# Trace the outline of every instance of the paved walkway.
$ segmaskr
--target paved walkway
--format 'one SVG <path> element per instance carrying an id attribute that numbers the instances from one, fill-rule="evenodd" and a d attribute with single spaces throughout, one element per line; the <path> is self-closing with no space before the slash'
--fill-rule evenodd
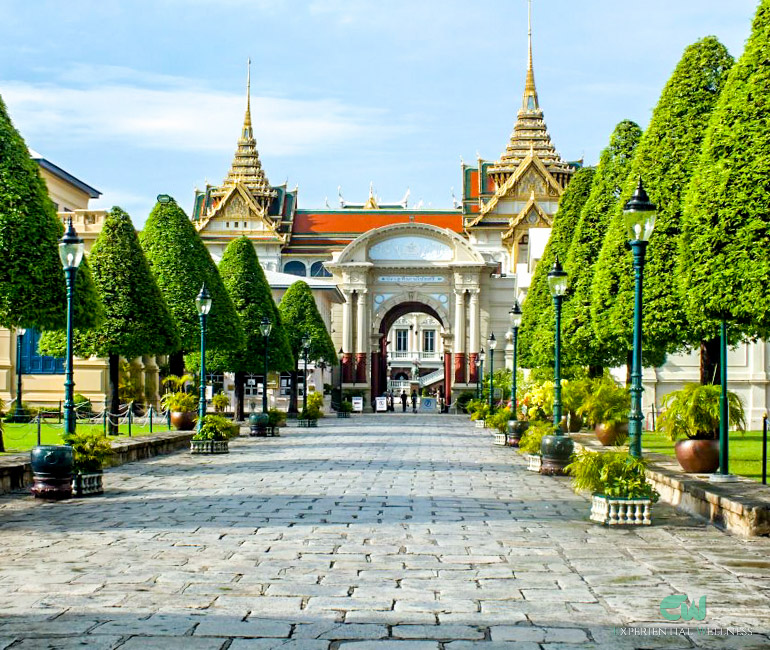
<path id="1" fill-rule="evenodd" d="M 0 498 L 0 648 L 246 649 L 319 650 L 509 648 L 555 650 L 578 648 L 770 648 L 770 540 L 741 541 L 658 504 L 652 528 L 613 531 L 587 522 L 588 500 L 571 492 L 566 480 L 530 474 L 514 450 L 492 446 L 489 431 L 473 429 L 463 417 L 390 414 L 322 421 L 318 430 L 286 429 L 279 439 L 239 439 L 228 456 L 195 457 L 182 453 L 128 465 L 106 472 L 106 496 L 48 505 L 19 494 Z M 688 635 L 629 633 L 629 623 L 661 629 L 660 599 L 681 592 L 695 601 L 707 595 L 707 618 L 673 625 L 692 626 Z M 714 636 L 719 625 L 754 633 L 746 636 Z"/>

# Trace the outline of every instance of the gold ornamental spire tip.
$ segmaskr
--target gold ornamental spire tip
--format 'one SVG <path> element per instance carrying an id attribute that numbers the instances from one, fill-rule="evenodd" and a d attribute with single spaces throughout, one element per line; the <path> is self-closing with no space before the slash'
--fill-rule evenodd
<path id="1" fill-rule="evenodd" d="M 244 121 L 244 137 L 246 128 L 251 128 L 250 101 L 250 66 L 251 62 L 250 57 L 247 60 L 247 104 L 245 116 Z"/>
<path id="2" fill-rule="evenodd" d="M 539 109 L 539 105 L 535 83 L 533 67 L 532 42 L 532 23 L 531 19 L 532 9 L 532 0 L 528 0 L 528 61 L 522 107 L 524 110 L 533 111 Z"/>

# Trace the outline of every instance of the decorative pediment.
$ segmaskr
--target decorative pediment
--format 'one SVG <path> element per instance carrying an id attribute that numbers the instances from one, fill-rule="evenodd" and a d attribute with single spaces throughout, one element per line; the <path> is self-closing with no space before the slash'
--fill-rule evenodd
<path id="1" fill-rule="evenodd" d="M 266 213 L 260 204 L 255 201 L 247 187 L 239 182 L 228 191 L 203 219 L 195 224 L 199 232 L 206 230 L 216 230 L 212 226 L 214 222 L 246 222 L 251 224 L 248 230 L 254 230 L 261 235 L 269 234 L 282 241 L 286 238 L 277 232 L 277 225 Z"/>
<path id="2" fill-rule="evenodd" d="M 503 244 L 507 244 L 515 238 L 516 231 L 527 230 L 531 228 L 552 227 L 553 220 L 540 206 L 537 202 L 533 191 L 523 209 L 510 221 L 510 227 L 502 236 Z"/>

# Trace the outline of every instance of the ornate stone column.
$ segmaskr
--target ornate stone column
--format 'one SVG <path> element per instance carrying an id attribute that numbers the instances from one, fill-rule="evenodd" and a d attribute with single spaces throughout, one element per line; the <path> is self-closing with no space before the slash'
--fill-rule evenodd
<path id="1" fill-rule="evenodd" d="M 367 305 L 367 289 L 360 289 L 355 293 L 357 294 L 356 323 L 357 336 L 356 347 L 356 383 L 366 383 L 367 379 L 367 313 L 366 309 Z"/>
<path id="2" fill-rule="evenodd" d="M 456 337 L 452 334 L 442 334 L 443 363 L 444 371 L 444 397 L 446 405 L 451 404 L 452 378 L 452 353 L 453 341 Z"/>
<path id="3" fill-rule="evenodd" d="M 342 292 L 346 300 L 342 305 L 342 344 L 343 354 L 342 365 L 343 383 L 351 383 L 353 380 L 352 368 L 353 362 L 353 335 L 352 308 L 352 291 L 343 289 Z"/>
<path id="4" fill-rule="evenodd" d="M 465 290 L 455 292 L 454 336 L 453 344 L 454 352 L 454 379 L 456 384 L 465 383 L 466 379 L 465 366 L 465 325 L 466 321 L 465 298 Z"/>
<path id="5" fill-rule="evenodd" d="M 475 364 L 480 347 L 480 325 L 479 288 L 469 289 L 469 310 L 468 319 L 470 324 L 469 335 L 469 360 L 470 382 L 476 383 L 478 376 L 478 371 Z"/>

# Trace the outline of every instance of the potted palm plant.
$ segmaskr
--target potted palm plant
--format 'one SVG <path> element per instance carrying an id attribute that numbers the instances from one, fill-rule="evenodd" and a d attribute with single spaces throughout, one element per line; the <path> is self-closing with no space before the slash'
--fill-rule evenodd
<path id="1" fill-rule="evenodd" d="M 337 418 L 349 418 L 352 411 L 352 403 L 347 400 L 343 400 L 340 405 L 340 407 L 337 412 Z"/>
<path id="2" fill-rule="evenodd" d="M 604 377 L 594 380 L 591 384 L 590 391 L 584 396 L 582 403 L 577 409 L 577 414 L 587 419 L 592 426 L 597 437 L 603 446 L 613 446 L 623 444 L 628 436 L 628 417 L 630 409 L 630 396 L 628 390 L 620 386 L 610 377 Z"/>
<path id="3" fill-rule="evenodd" d="M 113 453 L 111 445 L 108 439 L 103 433 L 79 430 L 73 435 L 68 437 L 68 441 L 73 450 L 74 460 L 74 474 L 72 482 L 73 495 L 79 497 L 103 493 L 103 465 L 107 458 Z"/>
<path id="4" fill-rule="evenodd" d="M 175 429 L 179 430 L 188 431 L 193 429 L 195 423 L 197 400 L 196 396 L 185 391 L 185 384 L 192 380 L 192 376 L 187 374 L 182 376 L 170 375 L 165 379 L 165 384 L 170 390 L 163 395 L 162 401 L 162 405 L 166 410 L 170 411 L 170 420 Z"/>
<path id="5" fill-rule="evenodd" d="M 621 451 L 596 452 L 585 449 L 573 455 L 572 462 L 564 469 L 572 478 L 572 487 L 577 492 L 586 490 L 592 493 L 590 520 L 609 525 L 650 525 L 652 504 L 658 500 L 659 495 L 647 479 L 645 473 L 646 465 L 644 460 L 634 458 Z"/>
<path id="6" fill-rule="evenodd" d="M 230 405 L 230 400 L 229 396 L 225 393 L 221 391 L 212 397 L 212 403 L 214 407 L 216 413 L 224 413 Z"/>
<path id="7" fill-rule="evenodd" d="M 203 420 L 202 426 L 191 439 L 191 454 L 218 454 L 229 453 L 229 438 L 239 435 L 239 426 L 223 417 L 218 415 L 206 415 Z"/>
<path id="8" fill-rule="evenodd" d="M 568 415 L 567 430 L 571 433 L 575 433 L 581 430 L 584 423 L 584 417 L 577 412 L 591 395 L 592 380 L 587 378 L 581 378 L 562 382 L 562 402 L 564 411 Z"/>
<path id="9" fill-rule="evenodd" d="M 684 385 L 681 389 L 668 394 L 662 400 L 663 411 L 656 422 L 656 430 L 665 433 L 675 445 L 675 453 L 678 461 L 684 471 L 691 473 L 713 473 L 719 466 L 719 400 L 722 386 L 690 383 Z M 745 430 L 745 414 L 742 402 L 736 393 L 728 391 L 729 426 L 734 427 L 741 431 Z"/>

